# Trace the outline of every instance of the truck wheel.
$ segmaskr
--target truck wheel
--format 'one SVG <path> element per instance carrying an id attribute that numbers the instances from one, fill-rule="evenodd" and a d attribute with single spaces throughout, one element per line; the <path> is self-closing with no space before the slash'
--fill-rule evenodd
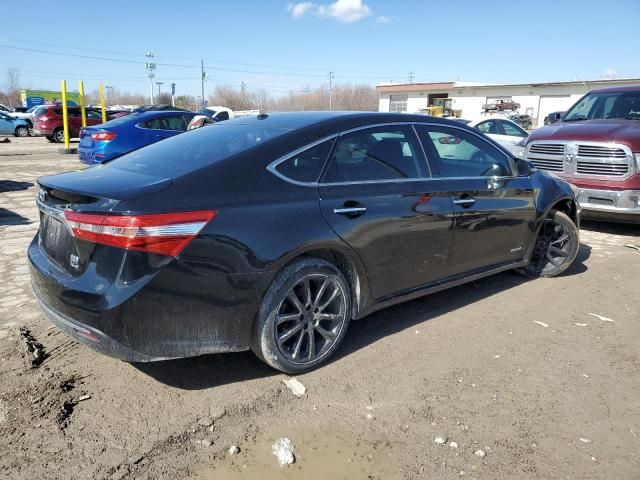
<path id="1" fill-rule="evenodd" d="M 311 258 L 298 261 L 287 267 L 277 276 L 265 295 L 256 322 L 252 350 L 262 360 L 273 368 L 289 374 L 295 374 L 308 371 L 324 363 L 335 353 L 345 336 L 351 315 L 351 300 L 349 287 L 342 273 L 331 263 L 318 259 Z"/>
<path id="2" fill-rule="evenodd" d="M 574 222 L 563 212 L 552 210 L 544 221 L 535 244 L 530 263 L 527 267 L 517 270 L 522 274 L 532 277 L 555 277 L 567 270 L 573 263 L 577 255 L 579 247 L 579 231 Z"/>
<path id="3" fill-rule="evenodd" d="M 19 126 L 16 128 L 14 133 L 16 137 L 26 137 L 29 135 L 29 131 L 28 127 L 24 126 Z"/>
<path id="4" fill-rule="evenodd" d="M 57 143 L 64 143 L 64 130 L 61 128 L 57 128 L 54 132 L 52 137 L 54 142 Z"/>

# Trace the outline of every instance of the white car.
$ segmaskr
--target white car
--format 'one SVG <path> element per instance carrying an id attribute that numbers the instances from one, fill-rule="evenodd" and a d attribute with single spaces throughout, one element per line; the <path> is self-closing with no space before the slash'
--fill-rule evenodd
<path id="1" fill-rule="evenodd" d="M 508 150 L 509 152 L 513 153 L 516 146 L 522 139 L 528 136 L 527 132 L 514 122 L 503 118 L 490 118 L 469 122 L 467 125 L 478 130 L 491 138 Z"/>

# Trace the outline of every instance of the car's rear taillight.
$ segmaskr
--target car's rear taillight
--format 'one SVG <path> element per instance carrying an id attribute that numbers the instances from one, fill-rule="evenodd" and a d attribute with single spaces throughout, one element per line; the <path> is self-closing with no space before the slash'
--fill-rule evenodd
<path id="1" fill-rule="evenodd" d="M 96 132 L 98 133 L 93 133 L 91 136 L 92 139 L 98 141 L 110 141 L 116 138 L 117 134 L 112 132 Z"/>
<path id="2" fill-rule="evenodd" d="M 79 239 L 129 250 L 139 250 L 154 253 L 173 256 L 177 256 L 201 230 L 217 214 L 215 210 L 161 214 L 135 215 L 110 215 L 88 214 L 69 211 L 65 211 L 65 218 L 74 236 Z"/>

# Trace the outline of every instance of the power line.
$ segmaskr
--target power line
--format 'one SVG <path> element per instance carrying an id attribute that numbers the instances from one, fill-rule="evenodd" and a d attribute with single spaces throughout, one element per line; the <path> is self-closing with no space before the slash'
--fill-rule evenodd
<path id="1" fill-rule="evenodd" d="M 117 62 L 133 64 L 139 64 L 146 63 L 139 60 L 133 60 L 75 53 L 64 52 L 19 46 L 9 45 L 3 44 L 0 48 L 4 48 L 45 54 L 97 60 L 104 61 Z M 231 69 L 224 67 L 217 67 L 210 65 L 204 65 L 208 69 L 229 71 L 237 73 L 265 74 L 279 76 L 292 76 L 312 78 L 324 77 L 324 75 L 315 74 L 288 73 L 269 71 L 262 71 L 238 69 Z M 297 67 L 247 63 L 245 62 L 234 62 L 222 60 L 205 59 L 207 62 L 234 65 L 254 66 L 260 67 L 299 71 L 306 70 L 322 71 L 324 69 L 317 67 L 309 67 L 301 68 Z M 347 78 L 362 79 L 370 79 L 384 77 L 389 77 L 389 73 L 346 70 L 341 72 L 343 77 Z M 53 47 L 91 52 L 109 53 L 118 55 L 135 56 L 139 57 L 140 54 L 136 54 L 125 52 L 118 52 L 106 50 L 97 50 L 78 47 L 71 47 L 53 44 L 45 44 Z M 181 68 L 198 68 L 201 66 L 196 64 L 162 63 L 158 62 L 156 65 Z M 176 57 L 166 56 L 163 58 L 173 58 L 189 60 L 197 60 L 189 57 Z M 20 42 L 22 43 L 43 44 L 40 42 Z M 366 74 L 375 75 L 375 77 L 365 76 Z"/>

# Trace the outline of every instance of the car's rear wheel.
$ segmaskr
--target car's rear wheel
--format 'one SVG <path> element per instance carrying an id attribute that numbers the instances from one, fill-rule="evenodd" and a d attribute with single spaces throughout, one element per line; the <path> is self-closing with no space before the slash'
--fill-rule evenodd
<path id="1" fill-rule="evenodd" d="M 544 221 L 535 244 L 530 264 L 520 271 L 528 276 L 545 277 L 553 277 L 559 275 L 568 269 L 573 263 L 577 255 L 579 247 L 579 232 L 577 226 L 565 213 L 558 211 L 551 211 Z"/>
<path id="2" fill-rule="evenodd" d="M 24 126 L 19 126 L 15 129 L 15 133 L 14 131 L 16 137 L 26 137 L 29 135 L 29 131 L 28 127 Z"/>
<path id="3" fill-rule="evenodd" d="M 253 350 L 256 355 L 272 367 L 289 374 L 301 373 L 312 369 L 327 361 L 336 352 L 344 337 L 350 320 L 351 304 L 349 287 L 342 273 L 331 263 L 318 259 L 306 259 L 295 262 L 280 273 L 265 295 L 256 324 Z"/>
<path id="4" fill-rule="evenodd" d="M 61 128 L 54 130 L 52 138 L 54 142 L 57 143 L 63 143 L 64 141 L 64 130 Z"/>

